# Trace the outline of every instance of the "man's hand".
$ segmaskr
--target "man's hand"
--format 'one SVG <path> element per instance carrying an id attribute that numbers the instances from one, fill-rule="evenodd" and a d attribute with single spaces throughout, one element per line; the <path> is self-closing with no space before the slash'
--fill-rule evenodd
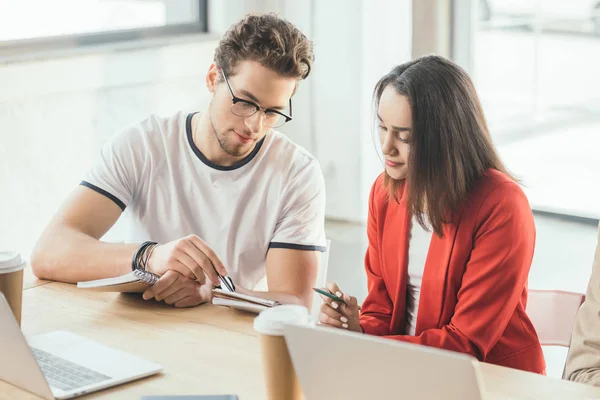
<path id="1" fill-rule="evenodd" d="M 212 297 L 212 291 L 213 287 L 210 282 L 199 283 L 198 281 L 188 278 L 173 270 L 169 270 L 152 286 L 143 293 L 144 300 L 148 300 L 153 298 L 159 301 L 164 300 L 166 304 L 173 305 L 176 307 L 190 307 L 205 303 L 210 301 Z"/>
<path id="2" fill-rule="evenodd" d="M 226 277 L 227 271 L 212 249 L 201 239 L 197 236 L 193 235 L 188 236 L 162 245 L 158 245 L 153 251 L 146 267 L 147 270 L 161 276 L 170 270 L 176 271 L 188 278 L 196 279 L 200 284 L 204 284 L 206 275 L 215 286 L 220 286 L 220 281 L 216 271 Z"/>

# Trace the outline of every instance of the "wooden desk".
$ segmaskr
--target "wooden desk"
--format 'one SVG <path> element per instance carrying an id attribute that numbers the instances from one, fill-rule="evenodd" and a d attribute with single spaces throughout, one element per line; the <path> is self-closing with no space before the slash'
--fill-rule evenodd
<path id="1" fill-rule="evenodd" d="M 79 290 L 73 285 L 53 283 L 24 291 L 22 329 L 28 336 L 55 330 L 68 330 L 118 349 L 132 353 L 163 365 L 164 369 L 162 374 L 85 396 L 83 398 L 136 399 L 148 394 L 217 394 L 232 393 L 243 394 L 243 399 L 261 399 L 265 397 L 258 339 L 251 328 L 252 315 L 212 306 L 184 309 L 178 309 L 156 302 L 146 302 L 137 295 L 123 295 Z M 0 393 L 5 392 L 0 385 Z"/>
<path id="2" fill-rule="evenodd" d="M 59 329 L 68 330 L 105 344 L 162 364 L 165 370 L 162 374 L 88 395 L 82 398 L 123 399 L 139 399 L 143 394 L 238 394 L 241 400 L 265 399 L 262 365 L 258 338 L 252 327 L 253 315 L 210 305 L 187 309 L 177 309 L 152 301 L 146 302 L 136 295 L 125 295 L 77 290 L 73 285 L 52 283 L 37 286 L 24 292 L 22 329 L 28 336 Z M 488 400 L 508 399 L 600 399 L 600 388 L 568 382 L 487 364 L 481 364 Z M 0 380 L 0 399 L 38 399 L 33 396 Z"/>

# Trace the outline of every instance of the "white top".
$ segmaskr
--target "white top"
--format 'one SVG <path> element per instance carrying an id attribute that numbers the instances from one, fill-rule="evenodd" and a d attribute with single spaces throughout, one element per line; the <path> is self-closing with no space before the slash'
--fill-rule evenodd
<path id="1" fill-rule="evenodd" d="M 426 260 L 432 235 L 430 231 L 425 230 L 417 221 L 416 218 L 412 218 L 409 236 L 408 265 L 407 294 L 406 305 L 407 309 L 406 316 L 406 334 L 414 337 L 416 330 L 416 324 L 422 279 Z"/>
<path id="2" fill-rule="evenodd" d="M 164 243 L 192 234 L 199 236 L 212 248 L 223 263 L 234 282 L 248 288 L 254 287 L 266 274 L 265 262 L 268 248 L 284 248 L 325 251 L 326 243 L 324 229 L 325 192 L 323 174 L 316 159 L 281 133 L 272 131 L 258 144 L 250 155 L 235 165 L 228 167 L 219 166 L 209 161 L 193 143 L 191 128 L 192 115 L 181 112 L 169 118 L 153 116 L 140 123 L 127 128 L 115 136 L 102 148 L 99 160 L 89 172 L 81 184 L 108 197 L 125 211 L 126 225 L 125 242 L 139 243 L 148 240 Z"/>

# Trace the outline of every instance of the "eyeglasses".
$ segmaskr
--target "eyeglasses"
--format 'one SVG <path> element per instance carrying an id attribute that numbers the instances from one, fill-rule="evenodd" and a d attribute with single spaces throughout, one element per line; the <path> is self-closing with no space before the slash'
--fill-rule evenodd
<path id="1" fill-rule="evenodd" d="M 263 108 L 251 101 L 236 97 L 233 92 L 230 84 L 224 71 L 221 70 L 224 79 L 231 95 L 232 100 L 231 111 L 234 115 L 245 118 L 252 116 L 261 110 L 264 112 L 263 123 L 267 126 L 273 128 L 277 128 L 292 120 L 292 103 L 290 97 L 289 104 L 289 110 L 290 114 L 289 116 L 277 110 L 267 108 Z"/>

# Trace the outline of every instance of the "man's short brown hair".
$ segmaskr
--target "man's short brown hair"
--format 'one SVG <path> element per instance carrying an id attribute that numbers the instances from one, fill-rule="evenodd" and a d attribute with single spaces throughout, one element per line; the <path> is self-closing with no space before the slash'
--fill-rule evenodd
<path id="1" fill-rule="evenodd" d="M 309 75 L 314 58 L 312 42 L 297 28 L 292 24 L 273 13 L 266 14 L 251 14 L 230 27 L 221 39 L 215 52 L 214 61 L 227 74 L 232 76 L 235 72 L 235 68 L 239 62 L 247 60 L 257 61 L 262 65 L 286 77 L 304 79 Z"/>

